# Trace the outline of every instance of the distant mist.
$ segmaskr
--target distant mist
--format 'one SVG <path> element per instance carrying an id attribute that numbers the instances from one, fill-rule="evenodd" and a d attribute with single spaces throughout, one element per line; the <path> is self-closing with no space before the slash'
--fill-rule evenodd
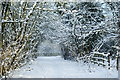
<path id="1" fill-rule="evenodd" d="M 48 40 L 45 40 L 45 41 L 41 43 L 38 47 L 38 52 L 40 56 L 56 56 L 61 54 L 61 50 L 59 44 L 53 43 Z"/>

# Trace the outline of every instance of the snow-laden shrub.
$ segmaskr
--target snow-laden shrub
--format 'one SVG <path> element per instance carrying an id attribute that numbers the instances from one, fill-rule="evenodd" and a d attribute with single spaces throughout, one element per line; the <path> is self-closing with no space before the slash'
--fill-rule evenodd
<path id="1" fill-rule="evenodd" d="M 64 24 L 70 28 L 72 29 L 69 31 L 71 34 L 68 38 L 68 40 L 67 41 L 63 43 L 65 50 L 63 49 L 65 51 L 63 55 L 65 58 L 65 60 L 67 56 L 67 59 L 74 59 L 78 60 L 82 58 L 82 57 L 86 57 L 85 59 L 87 63 L 88 58 L 93 58 L 94 56 L 91 57 L 92 53 L 90 52 L 96 52 L 100 53 L 109 54 L 110 58 L 117 58 L 114 56 L 118 56 L 118 54 L 117 54 L 119 50 L 114 49 L 116 48 L 111 47 L 119 44 L 119 40 L 118 38 L 119 34 L 118 30 L 119 30 L 117 23 L 120 20 L 118 19 L 119 13 L 119 9 L 115 6 L 119 6 L 119 2 L 103 3 L 98 3 L 84 2 L 82 3 L 72 3 L 75 5 L 69 5 L 73 8 L 66 8 L 64 9 L 70 10 L 69 13 L 64 13 L 63 16 L 63 24 Z"/>

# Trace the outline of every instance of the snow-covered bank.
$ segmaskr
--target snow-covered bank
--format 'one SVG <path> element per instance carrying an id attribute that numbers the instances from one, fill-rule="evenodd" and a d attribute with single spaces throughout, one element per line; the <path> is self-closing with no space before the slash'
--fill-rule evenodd
<path id="1" fill-rule="evenodd" d="M 14 73 L 12 74 L 14 78 L 117 78 L 118 76 L 118 72 L 114 69 L 109 70 L 105 68 L 95 65 L 91 65 L 90 69 L 89 66 L 86 65 L 81 62 L 77 63 L 77 62 L 70 61 L 62 59 L 60 56 L 53 56 L 51 57 L 39 57 L 34 61 L 30 64 L 27 65 L 23 67 L 18 70 L 14 71 Z"/>

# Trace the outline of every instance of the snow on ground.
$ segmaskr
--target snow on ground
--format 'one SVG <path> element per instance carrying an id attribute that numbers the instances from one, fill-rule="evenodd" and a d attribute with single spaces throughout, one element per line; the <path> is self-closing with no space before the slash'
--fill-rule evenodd
<path id="1" fill-rule="evenodd" d="M 39 57 L 34 61 L 29 64 L 28 64 L 21 68 L 13 72 L 12 75 L 13 78 L 117 78 L 118 76 L 118 72 L 114 69 L 109 70 L 105 68 L 104 68 L 101 66 L 94 65 L 94 64 L 89 67 L 89 66 L 81 62 L 77 63 L 79 62 L 70 61 L 62 59 L 60 56 L 53 56 L 49 57 L 51 56 L 46 57 L 42 56 L 40 57 Z"/>

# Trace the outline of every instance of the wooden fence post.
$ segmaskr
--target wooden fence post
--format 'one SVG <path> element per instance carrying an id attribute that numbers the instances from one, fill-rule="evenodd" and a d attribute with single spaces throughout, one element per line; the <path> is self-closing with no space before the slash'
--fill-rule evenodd
<path id="1" fill-rule="evenodd" d="M 110 55 L 108 55 L 108 69 L 110 69 Z"/>
<path id="2" fill-rule="evenodd" d="M 104 59 L 105 57 L 103 55 L 103 65 L 104 63 Z"/>
<path id="3" fill-rule="evenodd" d="M 116 61 L 116 68 L 118 71 L 118 64 L 119 66 L 118 59 L 118 55 L 117 53 L 116 59 L 117 63 Z"/>
<path id="4" fill-rule="evenodd" d="M 120 57 L 118 50 L 117 53 L 117 60 L 116 64 L 116 68 L 118 71 L 120 66 L 119 63 L 120 65 L 119 61 Z"/>
<path id="5" fill-rule="evenodd" d="M 120 80 L 120 51 L 118 54 L 118 79 Z"/>

